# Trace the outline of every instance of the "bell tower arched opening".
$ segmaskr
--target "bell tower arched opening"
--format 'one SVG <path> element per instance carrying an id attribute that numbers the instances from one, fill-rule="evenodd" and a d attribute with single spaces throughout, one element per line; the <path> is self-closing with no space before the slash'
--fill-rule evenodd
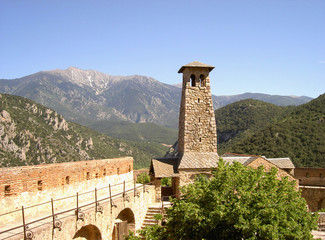
<path id="1" fill-rule="evenodd" d="M 205 87 L 206 85 L 205 81 L 205 77 L 202 73 L 199 78 L 199 81 L 200 87 Z"/>
<path id="2" fill-rule="evenodd" d="M 195 76 L 193 73 L 190 77 L 191 87 L 195 87 L 196 86 L 196 82 L 194 81 L 196 81 Z"/>

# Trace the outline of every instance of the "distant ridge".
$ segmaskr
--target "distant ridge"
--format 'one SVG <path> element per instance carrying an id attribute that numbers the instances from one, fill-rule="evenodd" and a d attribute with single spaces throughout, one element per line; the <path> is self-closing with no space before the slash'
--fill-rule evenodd
<path id="1" fill-rule="evenodd" d="M 40 72 L 20 78 L 10 80 L 0 79 L 0 92 L 25 97 L 55 110 L 62 115 L 68 120 L 74 121 L 85 125 L 92 124 L 97 121 L 107 120 L 114 121 L 129 121 L 135 123 L 143 123 L 150 122 L 169 127 L 176 128 L 178 124 L 178 119 L 181 91 L 180 87 L 162 83 L 150 77 L 136 75 L 128 76 L 115 76 L 103 73 L 93 70 L 84 70 L 74 67 L 70 67 L 64 70 L 59 69 Z M 243 94 L 228 96 L 213 96 L 214 108 L 216 109 L 237 101 L 250 98 L 267 102 L 282 106 L 287 105 L 299 105 L 309 101 L 313 98 L 270 95 L 257 93 L 245 93 Z"/>
<path id="2" fill-rule="evenodd" d="M 219 153 L 228 152 L 232 152 L 245 154 L 264 155 L 270 158 L 277 157 L 290 157 L 293 161 L 296 167 L 325 167 L 325 93 L 317 98 L 305 104 L 299 106 L 283 107 L 277 106 L 256 100 L 243 100 L 226 106 L 217 110 L 216 111 L 217 130 L 218 130 Z"/>
<path id="3" fill-rule="evenodd" d="M 305 96 L 289 96 L 273 95 L 258 93 L 252 93 L 248 92 L 243 94 L 233 95 L 215 96 L 214 100 L 218 103 L 219 103 L 219 106 L 215 108 L 217 108 L 222 107 L 234 102 L 247 99 L 253 99 L 262 101 L 274 104 L 280 106 L 287 106 L 291 105 L 295 106 L 303 104 L 308 102 L 312 100 L 313 98 Z"/>

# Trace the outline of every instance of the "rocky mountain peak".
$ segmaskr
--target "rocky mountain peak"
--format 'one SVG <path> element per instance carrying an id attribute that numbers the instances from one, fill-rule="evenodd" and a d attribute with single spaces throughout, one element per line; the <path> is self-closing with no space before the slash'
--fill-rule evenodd
<path id="1" fill-rule="evenodd" d="M 45 71 L 48 73 L 65 79 L 68 81 L 76 84 L 83 87 L 86 86 L 93 88 L 97 90 L 104 89 L 106 89 L 108 84 L 110 81 L 111 77 L 110 75 L 93 70 L 86 70 L 80 69 L 76 67 L 70 67 L 64 70 L 60 69 L 53 70 L 51 71 Z"/>

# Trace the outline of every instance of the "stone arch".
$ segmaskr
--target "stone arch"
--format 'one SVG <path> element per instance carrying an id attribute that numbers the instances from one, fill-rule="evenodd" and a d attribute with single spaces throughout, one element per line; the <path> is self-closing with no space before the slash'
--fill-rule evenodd
<path id="1" fill-rule="evenodd" d="M 196 81 L 195 76 L 193 73 L 190 77 L 191 87 L 195 87 L 196 85 Z"/>
<path id="2" fill-rule="evenodd" d="M 73 239 L 82 240 L 102 240 L 102 237 L 100 231 L 95 225 L 90 224 L 85 226 L 84 226 L 77 231 L 73 238 Z"/>
<path id="3" fill-rule="evenodd" d="M 199 78 L 199 81 L 200 87 L 205 87 L 206 85 L 206 78 L 202 73 Z"/>
<path id="4" fill-rule="evenodd" d="M 129 231 L 130 230 L 134 232 L 135 230 L 135 219 L 133 211 L 129 208 L 125 208 L 119 213 L 115 221 L 115 223 L 113 231 L 112 240 L 122 240 L 124 235 L 125 236 L 128 235 Z"/>

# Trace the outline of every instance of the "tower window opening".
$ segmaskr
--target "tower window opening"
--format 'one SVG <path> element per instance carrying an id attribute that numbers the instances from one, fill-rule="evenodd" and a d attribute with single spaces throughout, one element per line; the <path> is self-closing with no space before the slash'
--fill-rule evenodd
<path id="1" fill-rule="evenodd" d="M 106 176 L 106 168 L 104 168 L 103 172 L 103 176 Z"/>
<path id="2" fill-rule="evenodd" d="M 191 86 L 194 87 L 196 86 L 195 79 L 195 75 L 192 74 L 190 77 L 191 82 Z"/>
<path id="3" fill-rule="evenodd" d="M 89 180 L 90 178 L 90 172 L 87 172 L 86 175 L 86 179 Z"/>
<path id="4" fill-rule="evenodd" d="M 199 116 L 198 122 L 200 123 L 200 118 Z"/>
<path id="5" fill-rule="evenodd" d="M 204 75 L 200 75 L 199 81 L 200 87 L 205 87 L 206 86 L 205 79 Z"/>
<path id="6" fill-rule="evenodd" d="M 199 138 L 199 142 L 203 141 L 201 140 L 203 139 Z"/>
<path id="7" fill-rule="evenodd" d="M 198 103 L 200 103 L 200 98 L 198 98 Z"/>

